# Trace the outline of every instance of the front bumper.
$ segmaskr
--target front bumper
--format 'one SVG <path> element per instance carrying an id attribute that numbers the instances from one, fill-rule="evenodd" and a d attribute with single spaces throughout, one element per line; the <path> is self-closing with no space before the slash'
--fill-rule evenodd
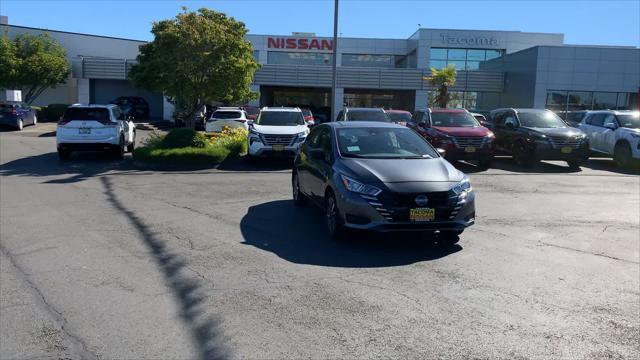
<path id="1" fill-rule="evenodd" d="M 444 231 L 461 231 L 475 223 L 475 195 L 472 191 L 467 193 L 466 198 L 462 199 L 450 192 L 446 201 L 440 201 L 432 205 L 424 206 L 435 208 L 435 219 L 427 222 L 414 222 L 409 220 L 409 209 L 420 207 L 406 203 L 395 203 L 387 198 L 389 194 L 382 194 L 378 197 L 362 196 L 341 188 L 338 192 L 337 200 L 344 226 L 352 229 L 381 232 L 412 231 L 423 231 L 427 232 Z M 416 194 L 399 194 L 405 197 L 413 198 Z"/>
<path id="2" fill-rule="evenodd" d="M 293 158 L 298 152 L 301 143 L 296 143 L 292 145 L 282 145 L 279 147 L 275 147 L 271 145 L 265 145 L 264 143 L 255 141 L 249 145 L 248 150 L 249 155 L 259 157 L 288 157 Z"/>
<path id="3" fill-rule="evenodd" d="M 15 117 L 10 117 L 6 115 L 2 116 L 4 117 L 0 117 L 0 125 L 5 126 L 18 127 L 18 125 L 19 119 Z"/>
<path id="4" fill-rule="evenodd" d="M 571 148 L 571 152 L 563 152 L 562 147 L 554 147 L 548 144 L 535 144 L 535 147 L 533 149 L 533 155 L 536 160 L 555 160 L 568 161 L 573 160 L 580 161 L 588 159 L 590 152 L 588 144 L 584 143 L 578 148 Z"/>
<path id="5" fill-rule="evenodd" d="M 84 142 L 82 143 L 61 143 L 57 145 L 57 150 L 68 151 L 110 151 L 118 149 L 119 145 L 107 143 Z"/>

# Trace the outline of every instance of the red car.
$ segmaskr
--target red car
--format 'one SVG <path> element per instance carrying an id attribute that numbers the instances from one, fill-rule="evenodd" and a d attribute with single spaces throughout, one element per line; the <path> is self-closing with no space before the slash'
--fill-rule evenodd
<path id="1" fill-rule="evenodd" d="M 495 136 L 492 131 L 482 126 L 466 109 L 432 109 L 425 112 L 423 116 L 407 125 L 422 135 L 436 148 L 441 148 L 446 151 L 445 158 L 449 160 L 473 160 L 478 161 L 481 167 L 486 168 L 490 166 L 495 154 Z"/>
<path id="2" fill-rule="evenodd" d="M 411 121 L 412 114 L 408 111 L 402 110 L 385 110 L 392 122 L 405 126 L 407 124 Z"/>

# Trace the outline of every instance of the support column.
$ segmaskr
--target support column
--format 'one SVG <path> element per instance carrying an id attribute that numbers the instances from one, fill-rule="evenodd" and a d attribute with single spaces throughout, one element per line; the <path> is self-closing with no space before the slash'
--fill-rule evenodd
<path id="1" fill-rule="evenodd" d="M 336 118 L 339 112 L 343 109 L 344 99 L 344 88 L 338 87 L 337 86 L 336 91 L 334 97 L 335 102 L 334 103 L 336 104 L 333 115 L 331 121 L 335 121 Z"/>
<path id="2" fill-rule="evenodd" d="M 415 103 L 414 110 L 420 110 L 428 108 L 429 104 L 428 103 L 428 91 L 426 90 L 416 90 L 415 93 Z"/>
<path id="3" fill-rule="evenodd" d="M 77 80 L 77 102 L 81 104 L 89 104 L 90 102 L 90 79 L 80 78 L 78 79 Z"/>

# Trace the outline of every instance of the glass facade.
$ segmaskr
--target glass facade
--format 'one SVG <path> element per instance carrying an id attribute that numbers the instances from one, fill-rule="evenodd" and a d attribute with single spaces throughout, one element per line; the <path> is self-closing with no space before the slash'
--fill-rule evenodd
<path id="1" fill-rule="evenodd" d="M 268 64 L 300 65 L 331 65 L 332 59 L 332 54 L 326 53 L 304 52 L 268 52 Z"/>
<path id="2" fill-rule="evenodd" d="M 547 91 L 546 108 L 556 111 L 595 110 L 603 109 L 620 110 L 625 110 L 638 109 L 637 98 L 637 93 L 615 92 L 602 92 L 580 91 L 552 90 Z"/>
<path id="3" fill-rule="evenodd" d="M 477 106 L 478 92 L 472 91 L 449 91 L 449 99 L 448 108 L 456 108 L 475 109 Z M 438 108 L 436 100 L 437 95 L 437 91 L 432 90 L 428 92 L 428 102 L 429 106 L 433 108 Z"/>
<path id="4" fill-rule="evenodd" d="M 396 55 L 360 54 L 343 54 L 341 66 L 368 67 L 391 68 L 407 68 L 408 64 L 407 56 Z"/>
<path id="5" fill-rule="evenodd" d="M 431 48 L 430 53 L 430 67 L 441 69 L 451 64 L 455 66 L 457 70 L 476 70 L 480 69 L 480 64 L 485 61 L 499 58 L 504 55 L 504 50 L 482 49 L 441 48 Z"/>

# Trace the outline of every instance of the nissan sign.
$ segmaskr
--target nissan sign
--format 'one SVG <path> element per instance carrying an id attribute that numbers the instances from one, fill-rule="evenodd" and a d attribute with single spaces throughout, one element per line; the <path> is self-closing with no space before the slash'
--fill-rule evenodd
<path id="1" fill-rule="evenodd" d="M 333 41 L 329 40 L 310 38 L 281 38 L 267 37 L 267 48 L 284 49 L 313 50 L 324 50 L 333 51 Z"/>

